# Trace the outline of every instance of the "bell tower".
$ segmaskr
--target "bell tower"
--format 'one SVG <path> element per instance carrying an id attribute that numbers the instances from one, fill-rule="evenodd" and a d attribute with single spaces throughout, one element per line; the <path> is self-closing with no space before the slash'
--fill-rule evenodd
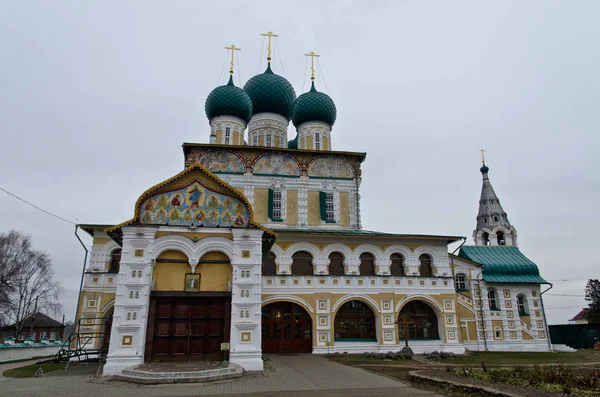
<path id="1" fill-rule="evenodd" d="M 507 214 L 503 209 L 501 204 L 492 186 L 488 174 L 490 168 L 486 166 L 484 156 L 485 150 L 481 149 L 482 157 L 482 167 L 479 169 L 482 174 L 482 187 L 477 218 L 476 228 L 473 233 L 473 238 L 476 246 L 518 246 L 517 241 L 517 231 L 510 223 L 508 219 Z"/>

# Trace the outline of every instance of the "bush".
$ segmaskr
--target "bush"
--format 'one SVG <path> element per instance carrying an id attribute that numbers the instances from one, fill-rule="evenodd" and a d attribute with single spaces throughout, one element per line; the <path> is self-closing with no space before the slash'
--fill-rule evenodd
<path id="1" fill-rule="evenodd" d="M 457 357 L 459 355 L 452 353 L 448 352 L 444 352 L 434 351 L 433 352 L 427 353 L 423 355 L 425 359 L 433 360 L 446 359 L 452 359 Z"/>

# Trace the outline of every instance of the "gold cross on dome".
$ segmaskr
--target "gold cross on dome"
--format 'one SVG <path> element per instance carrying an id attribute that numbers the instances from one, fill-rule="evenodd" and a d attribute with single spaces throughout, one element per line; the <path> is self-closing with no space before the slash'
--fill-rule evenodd
<path id="1" fill-rule="evenodd" d="M 311 79 L 313 82 L 315 78 L 315 74 L 314 63 L 315 57 L 320 57 L 320 55 L 315 53 L 316 52 L 312 51 L 309 53 L 304 55 L 306 56 L 310 56 L 311 58 Z"/>
<path id="2" fill-rule="evenodd" d="M 265 34 L 261 34 L 261 36 L 269 37 L 268 38 L 268 48 L 267 46 L 268 51 L 268 55 L 267 59 L 270 63 L 271 59 L 271 38 L 274 37 L 279 37 L 279 35 L 277 34 L 275 34 L 270 31 L 269 32 Z"/>
<path id="3" fill-rule="evenodd" d="M 485 164 L 485 154 L 486 150 L 482 149 L 478 150 L 481 152 L 482 164 Z"/>
<path id="4" fill-rule="evenodd" d="M 237 48 L 233 43 L 231 46 L 227 47 L 224 48 L 227 50 L 231 50 L 230 72 L 230 75 L 233 75 L 234 69 L 234 55 L 235 51 L 237 51 L 241 50 L 241 48 Z"/>

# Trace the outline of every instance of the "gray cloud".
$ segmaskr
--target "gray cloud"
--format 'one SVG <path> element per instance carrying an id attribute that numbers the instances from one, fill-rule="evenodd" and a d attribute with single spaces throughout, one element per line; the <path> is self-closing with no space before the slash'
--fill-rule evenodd
<path id="1" fill-rule="evenodd" d="M 317 87 L 330 93 L 340 111 L 332 136 L 335 150 L 368 151 L 362 188 L 363 226 L 368 229 L 405 233 L 458 234 L 470 237 L 474 226 L 480 187 L 478 148 L 487 148 L 492 183 L 519 234 L 521 250 L 539 265 L 545 278 L 552 280 L 597 278 L 594 224 L 600 220 L 595 208 L 599 198 L 600 181 L 594 160 L 599 148 L 597 107 L 600 89 L 600 63 L 595 41 L 599 34 L 600 4 L 592 1 L 434 2 L 410 1 L 198 2 L 114 1 L 80 2 L 56 0 L 52 2 L 3 2 L 0 14 L 0 47 L 3 58 L 0 80 L 0 123 L 3 141 L 0 163 L 3 187 L 66 218 L 82 222 L 116 223 L 130 218 L 135 200 L 146 188 L 182 170 L 181 142 L 207 142 L 209 127 L 202 108 L 207 95 L 219 82 L 225 59 L 224 46 L 233 43 L 242 48 L 236 83 L 243 82 L 266 67 L 260 34 L 269 29 L 279 34 L 273 67 L 292 82 L 297 92 L 309 88 L 304 53 L 317 50 L 326 82 L 317 79 Z M 50 252 L 63 286 L 67 317 L 73 316 L 83 254 L 72 228 L 4 194 L 0 196 L 0 232 L 16 228 L 32 234 L 36 247 Z M 549 296 L 546 301 L 550 323 L 565 322 L 585 304 L 582 298 Z M 582 295 L 585 281 L 557 282 L 553 293 Z"/>

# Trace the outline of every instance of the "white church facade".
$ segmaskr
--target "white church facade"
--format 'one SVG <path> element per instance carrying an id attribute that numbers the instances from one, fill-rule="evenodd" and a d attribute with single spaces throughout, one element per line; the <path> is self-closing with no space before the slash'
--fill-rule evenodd
<path id="1" fill-rule="evenodd" d="M 473 245 L 466 245 L 464 237 L 369 231 L 362 228 L 360 193 L 365 153 L 333 150 L 336 109 L 332 98 L 316 90 L 313 78 L 311 90 L 297 97 L 291 83 L 273 72 L 270 64 L 265 72 L 251 78 L 242 89 L 230 82 L 213 90 L 206 100 L 206 112 L 210 127 L 209 143 L 184 143 L 184 168 L 180 173 L 145 190 L 134 205 L 132 219 L 117 225 L 79 225 L 94 238 L 80 299 L 78 316 L 83 332 L 106 332 L 109 336 L 95 343 L 108 351 L 104 374 L 119 374 L 123 369 L 150 361 L 229 360 L 249 371 L 263 370 L 263 355 L 292 352 L 320 354 L 399 351 L 407 338 L 414 352 L 441 351 L 460 353 L 469 350 L 542 351 L 550 350 L 542 298 L 543 284 L 537 266 L 518 250 L 516 229 L 511 225 L 490 182 L 486 164 L 481 169 L 483 183 Z M 463 242 L 456 255 L 449 253 L 448 245 Z M 297 134 L 293 140 L 287 136 L 290 120 Z"/>

